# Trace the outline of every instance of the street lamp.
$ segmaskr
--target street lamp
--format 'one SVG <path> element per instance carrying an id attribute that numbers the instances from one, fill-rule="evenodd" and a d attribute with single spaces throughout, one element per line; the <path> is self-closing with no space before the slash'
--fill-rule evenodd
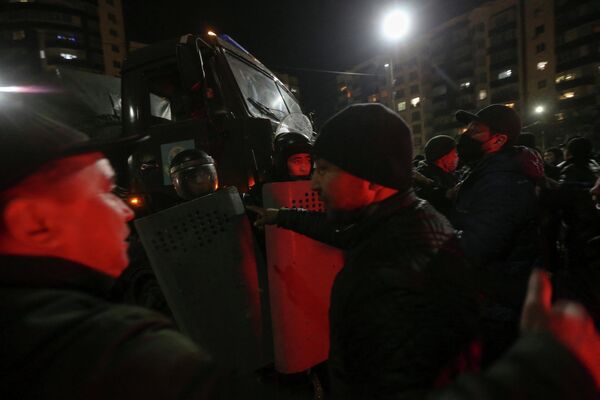
<path id="1" fill-rule="evenodd" d="M 400 9 L 394 9 L 385 15 L 382 22 L 382 29 L 383 35 L 388 41 L 396 42 L 406 36 L 410 28 L 410 16 L 406 10 Z"/>
<path id="2" fill-rule="evenodd" d="M 544 122 L 542 117 L 546 110 L 545 106 L 540 104 L 539 104 L 534 107 L 534 112 L 538 117 L 538 121 L 534 124 L 539 124 L 541 129 L 540 131 L 542 142 L 542 148 L 546 149 L 546 136 Z"/>
<path id="3" fill-rule="evenodd" d="M 385 14 L 382 20 L 382 34 L 385 39 L 392 44 L 393 48 L 390 55 L 390 62 L 385 64 L 385 68 L 389 68 L 389 88 L 391 107 L 396 112 L 394 85 L 394 66 L 395 46 L 400 40 L 406 36 L 410 29 L 410 14 L 405 10 L 397 8 Z"/>

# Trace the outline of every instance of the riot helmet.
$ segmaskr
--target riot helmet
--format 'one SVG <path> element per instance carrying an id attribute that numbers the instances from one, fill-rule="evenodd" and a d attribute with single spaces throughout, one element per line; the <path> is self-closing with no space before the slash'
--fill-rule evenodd
<path id="1" fill-rule="evenodd" d="M 185 200 L 189 200 L 215 192 L 218 187 L 218 177 L 213 158 L 203 151 L 192 149 L 188 149 L 180 152 L 172 159 L 169 170 L 171 179 L 174 187 L 179 197 Z"/>
<path id="2" fill-rule="evenodd" d="M 312 168 L 313 164 L 311 155 L 312 147 L 310 140 L 305 136 L 296 132 L 286 132 L 278 135 L 275 140 L 274 146 L 275 158 L 274 173 L 276 178 L 288 180 L 303 179 L 309 178 L 312 172 Z"/>

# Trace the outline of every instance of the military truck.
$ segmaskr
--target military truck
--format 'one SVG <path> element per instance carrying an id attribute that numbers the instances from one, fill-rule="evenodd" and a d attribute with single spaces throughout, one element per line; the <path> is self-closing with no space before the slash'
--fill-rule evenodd
<path id="1" fill-rule="evenodd" d="M 204 150 L 215 159 L 221 186 L 234 186 L 242 193 L 247 192 L 255 183 L 269 179 L 272 166 L 273 140 L 278 133 L 293 130 L 311 138 L 313 134 L 311 123 L 302 111 L 295 97 L 271 71 L 229 36 L 210 33 L 204 36 L 188 35 L 154 44 L 131 52 L 123 65 L 121 79 L 64 67 L 36 76 L 23 76 L 11 83 L 11 93 L 0 93 L 0 101 L 21 101 L 50 117 L 97 137 L 131 136 L 148 137 L 145 141 L 120 149 L 108 155 L 117 171 L 117 183 L 130 204 L 140 216 L 168 207 L 178 201 L 168 175 L 169 162 L 179 150 L 195 147 Z"/>
<path id="2" fill-rule="evenodd" d="M 312 126 L 294 96 L 272 72 L 230 37 L 209 32 L 205 37 L 189 35 L 155 44 L 132 52 L 124 63 L 122 71 L 122 92 L 121 107 L 123 135 L 148 135 L 149 139 L 134 148 L 125 167 L 123 158 L 113 157 L 120 170 L 127 169 L 130 204 L 146 212 L 167 207 L 175 197 L 168 174 L 168 165 L 173 156 L 183 149 L 197 147 L 212 155 L 216 161 L 220 184 L 224 186 L 236 186 L 240 192 L 247 192 L 255 183 L 269 179 L 272 166 L 273 140 L 278 132 L 293 130 L 312 138 Z"/>

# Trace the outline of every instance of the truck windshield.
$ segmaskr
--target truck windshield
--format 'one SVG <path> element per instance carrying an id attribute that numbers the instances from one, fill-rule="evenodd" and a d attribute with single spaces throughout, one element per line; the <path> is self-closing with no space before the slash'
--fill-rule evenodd
<path id="1" fill-rule="evenodd" d="M 231 55 L 226 55 L 237 83 L 244 97 L 246 103 L 251 113 L 257 117 L 267 117 L 275 120 L 280 121 L 291 112 L 299 112 L 300 108 L 291 95 L 279 88 L 276 82 L 259 70 Z"/>

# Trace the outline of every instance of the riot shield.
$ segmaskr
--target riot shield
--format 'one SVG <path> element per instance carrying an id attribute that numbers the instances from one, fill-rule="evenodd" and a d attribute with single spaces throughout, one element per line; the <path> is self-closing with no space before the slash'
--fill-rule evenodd
<path id="1" fill-rule="evenodd" d="M 178 326 L 190 337 L 206 350 L 222 365 L 244 371 L 251 371 L 270 362 L 271 342 L 263 339 L 257 265 L 253 236 L 240 196 L 233 186 L 137 220 L 135 224 L 155 274 Z"/>
<path id="2" fill-rule="evenodd" d="M 327 359 L 329 347 L 329 331 L 328 314 L 330 295 L 333 281 L 343 264 L 342 252 L 302 235 L 273 226 L 266 226 L 266 232 L 268 275 L 273 333 L 275 366 L 278 371 L 284 373 L 293 373 L 305 370 Z M 263 187 L 263 206 L 272 208 L 287 207 L 302 208 L 314 211 L 322 211 L 323 207 L 316 194 L 311 190 L 309 181 L 267 183 Z"/>

